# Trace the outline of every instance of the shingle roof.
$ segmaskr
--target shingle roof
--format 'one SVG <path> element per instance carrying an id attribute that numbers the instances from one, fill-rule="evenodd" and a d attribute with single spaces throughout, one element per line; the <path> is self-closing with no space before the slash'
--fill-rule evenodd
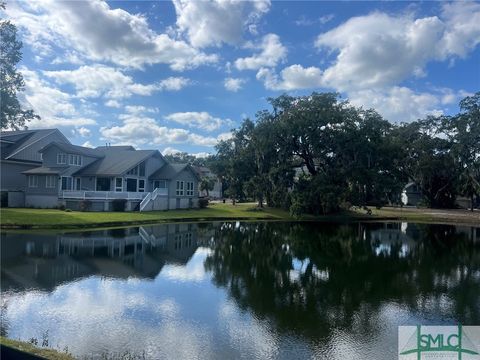
<path id="1" fill-rule="evenodd" d="M 168 180 L 173 179 L 181 172 L 186 169 L 192 172 L 198 180 L 198 174 L 194 171 L 190 165 L 186 164 L 167 163 L 166 165 L 165 165 L 150 176 L 149 179 L 166 179 Z"/>
<path id="2" fill-rule="evenodd" d="M 69 168 L 65 167 L 47 167 L 43 166 L 31 169 L 30 169 L 21 173 L 29 175 L 36 174 L 40 174 L 44 175 L 53 174 L 53 175 L 58 174 L 62 174 Z"/>
<path id="3" fill-rule="evenodd" d="M 6 148 L 2 149 L 2 158 L 5 159 L 13 158 L 14 155 L 31 146 L 40 140 L 51 134 L 57 132 L 61 134 L 57 129 L 41 129 L 39 130 L 8 131 L 0 132 L 0 138 L 9 142 L 13 142 L 14 143 Z M 65 141 L 68 142 L 68 139 L 65 138 Z M 32 159 L 32 161 L 38 161 L 36 160 Z"/>
<path id="4" fill-rule="evenodd" d="M 157 150 L 120 150 L 116 149 L 101 151 L 94 149 L 98 153 L 102 154 L 104 157 L 98 160 L 75 173 L 75 175 L 81 175 L 86 176 L 90 175 L 95 176 L 95 175 L 112 176 L 121 175 L 157 152 Z"/>
<path id="5" fill-rule="evenodd" d="M 45 152 L 43 151 L 51 146 L 55 146 L 62 150 L 63 151 L 70 153 L 88 156 L 100 158 L 104 156 L 103 153 L 95 149 L 64 143 L 56 142 L 52 142 L 41 149 L 39 152 Z"/>

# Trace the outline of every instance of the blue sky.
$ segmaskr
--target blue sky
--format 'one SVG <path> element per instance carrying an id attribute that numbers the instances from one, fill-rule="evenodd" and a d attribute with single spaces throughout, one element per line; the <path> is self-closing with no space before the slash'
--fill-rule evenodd
<path id="1" fill-rule="evenodd" d="M 373 107 L 391 122 L 412 121 L 428 114 L 457 113 L 459 100 L 480 90 L 480 2 L 407 2 L 267 1 L 129 1 L 63 1 L 48 1 L 8 2 L 4 16 L 10 18 L 19 28 L 24 57 L 19 67 L 26 81 L 26 90 L 20 98 L 42 116 L 42 120 L 30 124 L 30 128 L 59 127 L 75 145 L 96 146 L 106 144 L 132 144 L 139 148 L 154 148 L 166 153 L 178 150 L 200 155 L 214 152 L 213 146 L 220 139 L 228 138 L 230 131 L 246 117 L 254 118 L 256 111 L 268 108 L 267 98 L 282 94 L 301 95 L 317 91 L 336 91 L 356 106 Z"/>

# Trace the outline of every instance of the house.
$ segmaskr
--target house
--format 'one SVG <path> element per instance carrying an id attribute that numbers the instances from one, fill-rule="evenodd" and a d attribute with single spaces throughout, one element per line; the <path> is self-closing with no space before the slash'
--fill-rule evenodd
<path id="1" fill-rule="evenodd" d="M 419 186 L 414 182 L 409 182 L 404 188 L 402 192 L 401 199 L 402 203 L 405 205 L 413 206 L 417 206 L 423 199 L 423 195 Z"/>
<path id="2" fill-rule="evenodd" d="M 27 185 L 27 178 L 21 173 L 37 167 L 42 164 L 42 154 L 38 152 L 46 145 L 52 142 L 64 143 L 69 144 L 68 139 L 57 129 L 43 129 L 39 130 L 9 131 L 0 132 L 0 144 L 1 148 L 0 165 L 0 186 L 2 194 L 2 206 L 19 207 L 23 207 L 25 203 L 24 191 Z"/>
<path id="3" fill-rule="evenodd" d="M 18 188 L 24 192 L 25 206 L 32 207 L 50 208 L 64 206 L 73 210 L 109 211 L 113 209 L 116 199 L 125 200 L 125 210 L 162 210 L 198 207 L 198 176 L 189 165 L 169 164 L 158 150 L 137 150 L 131 146 L 103 146 L 93 149 L 59 141 L 51 141 L 38 150 L 40 162 L 26 170 L 18 171 L 10 176 L 23 176 L 23 187 Z"/>
<path id="4" fill-rule="evenodd" d="M 209 168 L 202 166 L 194 166 L 193 168 L 197 173 L 201 180 L 205 178 L 213 180 L 214 184 L 213 190 L 210 190 L 208 193 L 209 197 L 213 199 L 219 199 L 223 198 L 222 183 L 218 176 L 212 172 Z M 207 196 L 207 190 L 201 190 L 198 194 L 202 197 Z"/>

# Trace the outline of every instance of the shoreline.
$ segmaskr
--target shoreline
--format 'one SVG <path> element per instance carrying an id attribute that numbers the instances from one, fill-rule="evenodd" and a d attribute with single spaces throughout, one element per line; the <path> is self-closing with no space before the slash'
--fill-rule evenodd
<path id="1" fill-rule="evenodd" d="M 352 211 L 346 211 L 341 213 L 322 216 L 305 215 L 297 218 L 292 216 L 285 210 L 270 208 L 257 209 L 254 203 L 241 203 L 234 206 L 230 204 L 212 204 L 205 209 L 193 209 L 151 212 L 82 212 L 45 209 L 34 209 L 6 208 L 0 209 L 0 229 L 5 231 L 12 230 L 58 230 L 91 229 L 184 222 L 239 221 L 281 221 L 304 222 L 384 222 L 391 221 L 473 226 L 480 226 L 480 211 L 423 209 L 409 208 L 384 208 L 380 209 L 370 208 L 373 214 L 367 215 L 362 210 Z"/>

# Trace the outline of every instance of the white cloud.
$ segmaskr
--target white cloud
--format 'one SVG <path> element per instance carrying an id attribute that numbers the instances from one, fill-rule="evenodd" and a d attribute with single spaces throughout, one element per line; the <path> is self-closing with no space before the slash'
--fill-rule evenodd
<path id="1" fill-rule="evenodd" d="M 290 90 L 314 88 L 322 87 L 322 72 L 319 68 L 313 67 L 304 68 L 303 66 L 297 64 L 284 68 L 281 72 L 279 77 L 272 69 L 263 68 L 258 71 L 256 78 L 263 81 L 266 88 L 272 90 Z"/>
<path id="2" fill-rule="evenodd" d="M 145 113 L 157 113 L 159 112 L 158 108 L 149 107 L 141 106 L 136 106 L 129 105 L 125 106 L 125 111 L 129 114 L 137 115 Z"/>
<path id="3" fill-rule="evenodd" d="M 182 151 L 174 148 L 172 147 L 166 147 L 162 152 L 161 151 L 162 155 L 172 155 L 182 153 Z"/>
<path id="4" fill-rule="evenodd" d="M 182 128 L 169 128 L 165 126 L 159 125 L 155 119 L 145 116 L 140 116 L 124 114 L 119 117 L 124 121 L 121 125 L 99 128 L 103 139 L 110 142 L 135 145 L 140 147 L 144 145 L 157 146 L 175 144 L 184 144 L 204 146 L 214 146 L 218 141 L 218 137 L 198 135 Z"/>
<path id="5" fill-rule="evenodd" d="M 176 26 L 181 33 L 185 33 L 190 43 L 194 46 L 199 48 L 213 45 L 219 46 L 223 43 L 234 45 L 239 44 L 242 40 L 242 34 L 245 29 L 255 32 L 256 28 L 255 26 L 261 16 L 269 11 L 270 5 L 270 0 L 249 1 L 221 0 L 199 1 L 173 0 L 177 16 Z"/>
<path id="6" fill-rule="evenodd" d="M 411 76 L 425 76 L 425 66 L 429 61 L 444 60 L 448 57 L 464 56 L 480 43 L 480 3 L 458 2 L 443 5 L 442 17 L 433 16 L 415 19 L 412 15 L 393 16 L 379 12 L 352 18 L 336 28 L 318 36 L 315 45 L 320 48 L 326 48 L 337 53 L 335 62 L 324 71 L 323 82 L 338 90 L 345 91 L 393 86 Z"/>
<path id="7" fill-rule="evenodd" d="M 89 137 L 91 134 L 91 130 L 85 127 L 79 127 L 81 128 L 77 128 L 76 131 L 80 136 L 85 137 Z"/>
<path id="8" fill-rule="evenodd" d="M 121 108 L 122 106 L 120 102 L 116 100 L 111 99 L 105 102 L 105 106 L 116 108 Z"/>
<path id="9" fill-rule="evenodd" d="M 41 116 L 40 120 L 35 119 L 28 123 L 28 126 L 34 128 L 44 128 L 68 126 L 77 126 L 92 125 L 97 124 L 95 120 L 84 116 L 78 112 L 73 102 L 72 96 L 54 87 L 42 78 L 35 72 L 24 67 L 20 69 L 25 81 L 25 92 L 20 94 L 20 99 L 26 103 L 25 107 L 34 110 L 37 114 Z"/>
<path id="10" fill-rule="evenodd" d="M 176 91 L 180 90 L 191 83 L 189 79 L 182 77 L 170 77 L 168 78 L 160 81 L 159 84 L 160 88 L 163 90 Z"/>
<path id="11" fill-rule="evenodd" d="M 235 61 L 236 68 L 240 70 L 255 70 L 264 67 L 275 67 L 280 61 L 285 60 L 287 53 L 287 48 L 281 44 L 279 36 L 275 34 L 268 34 L 263 37 L 261 42 L 257 44 L 248 46 L 260 51 L 258 53 L 250 57 L 240 58 Z"/>
<path id="12" fill-rule="evenodd" d="M 430 92 L 416 92 L 406 87 L 395 86 L 390 88 L 377 90 L 371 89 L 350 92 L 348 95 L 351 103 L 356 106 L 367 108 L 374 108 L 388 120 L 396 122 L 408 122 L 423 118 L 427 115 L 438 115 L 443 113 L 443 108 L 445 105 L 456 104 L 463 97 L 467 95 L 463 90 L 456 93 L 449 89 L 435 89 Z"/>
<path id="13" fill-rule="evenodd" d="M 84 142 L 81 146 L 90 148 L 94 148 L 94 145 L 89 141 L 85 141 L 87 142 Z"/>
<path id="14" fill-rule="evenodd" d="M 211 115 L 207 112 L 179 112 L 173 113 L 166 116 L 165 117 L 166 120 L 173 121 L 186 126 L 198 128 L 203 129 L 208 131 L 212 131 L 217 129 L 221 127 L 224 123 L 228 123 L 232 122 L 229 119 L 223 120 L 221 118 L 215 117 Z"/>
<path id="15" fill-rule="evenodd" d="M 91 65 L 87 66 L 82 66 L 74 70 L 48 71 L 44 71 L 44 75 L 53 79 L 60 84 L 70 84 L 74 86 L 78 97 L 88 98 L 105 96 L 107 98 L 119 99 L 129 97 L 133 95 L 141 95 L 145 96 L 150 95 L 156 91 L 167 90 L 178 90 L 189 83 L 189 79 L 171 77 L 153 84 L 145 84 L 135 83 L 131 76 L 126 75 L 119 70 L 112 67 L 101 65 Z M 117 107 L 118 102 L 105 103 L 109 106 Z"/>
<path id="16" fill-rule="evenodd" d="M 61 48 L 65 50 L 74 51 L 77 55 L 93 61 L 109 61 L 115 64 L 138 68 L 146 64 L 164 63 L 170 65 L 171 69 L 180 71 L 190 68 L 194 68 L 204 64 L 214 63 L 218 60 L 218 56 L 206 54 L 194 48 L 183 41 L 176 40 L 165 34 L 158 34 L 150 28 L 145 17 L 138 14 L 133 14 L 121 9 L 112 9 L 105 1 L 61 1 L 45 0 L 36 3 L 19 2 L 12 6 L 7 6 L 7 14 L 19 26 L 26 30 L 25 41 L 33 47 L 36 52 L 42 56 L 47 56 L 53 53 L 53 48 Z"/>
<path id="17" fill-rule="evenodd" d="M 239 78 L 235 78 L 227 77 L 229 78 L 225 78 L 224 83 L 225 88 L 230 91 L 235 92 L 236 92 L 242 88 L 243 86 L 247 81 L 246 79 Z"/>

